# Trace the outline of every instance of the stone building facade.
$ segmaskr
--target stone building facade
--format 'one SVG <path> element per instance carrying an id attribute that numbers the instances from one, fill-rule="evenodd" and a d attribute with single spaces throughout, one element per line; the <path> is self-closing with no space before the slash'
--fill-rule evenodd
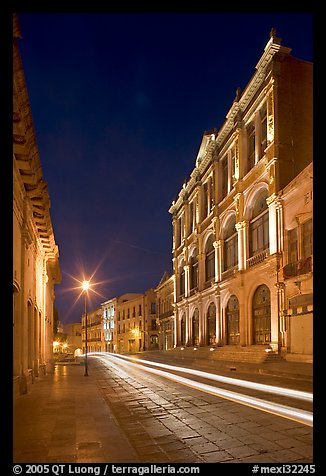
<path id="1" fill-rule="evenodd" d="M 159 350 L 167 350 L 172 348 L 175 346 L 176 338 L 176 331 L 174 315 L 174 275 L 170 276 L 166 271 L 155 289 L 156 295 L 157 317 L 159 328 Z"/>
<path id="2" fill-rule="evenodd" d="M 87 312 L 87 351 L 90 352 L 99 352 L 104 351 L 104 332 L 102 314 L 102 310 L 100 306 L 95 309 Z M 86 315 L 84 313 L 82 319 L 82 336 L 83 354 L 86 350 Z"/>
<path id="3" fill-rule="evenodd" d="M 117 306 L 117 298 L 113 298 L 108 300 L 101 304 L 102 312 L 103 331 L 103 335 L 104 341 L 102 347 L 105 352 L 117 352 L 117 328 L 116 324 Z"/>
<path id="4" fill-rule="evenodd" d="M 204 133 L 194 169 L 170 208 L 173 226 L 173 259 L 175 307 L 174 316 L 176 335 L 175 346 L 261 346 L 293 358 L 312 359 L 312 347 L 309 338 L 300 344 L 300 332 L 312 336 L 312 187 L 311 180 L 312 146 L 312 64 L 292 57 L 291 49 L 281 45 L 281 41 L 272 29 L 269 40 L 251 78 L 244 91 L 237 90 L 235 99 L 220 130 L 213 129 Z"/>
<path id="5" fill-rule="evenodd" d="M 14 16 L 13 45 L 13 374 L 14 396 L 27 392 L 30 386 L 35 380 L 53 369 L 53 320 L 54 288 L 61 280 L 58 258 L 59 254 L 58 247 L 55 241 L 50 214 L 50 201 L 47 185 L 42 175 L 42 169 L 37 146 L 29 100 L 18 43 L 21 36 L 17 19 Z"/>
<path id="6" fill-rule="evenodd" d="M 137 352 L 145 350 L 149 350 L 158 349 L 159 341 L 158 327 L 156 321 L 156 295 L 154 289 L 150 289 L 142 294 L 135 294 L 131 293 L 123 295 L 117 298 L 116 333 L 117 344 L 116 348 L 118 353 L 131 352 Z"/>

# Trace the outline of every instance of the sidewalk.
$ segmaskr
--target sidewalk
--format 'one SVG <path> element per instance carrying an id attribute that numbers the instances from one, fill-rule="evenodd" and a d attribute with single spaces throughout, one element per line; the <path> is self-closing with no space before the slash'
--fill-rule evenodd
<path id="1" fill-rule="evenodd" d="M 97 383 L 91 375 L 85 378 L 83 365 L 57 365 L 54 372 L 35 382 L 29 394 L 20 396 L 14 403 L 13 410 L 14 414 L 13 423 L 13 463 L 97 463 L 106 462 L 133 463 L 138 462 L 138 457 L 119 428 L 105 400 L 101 397 Z"/>

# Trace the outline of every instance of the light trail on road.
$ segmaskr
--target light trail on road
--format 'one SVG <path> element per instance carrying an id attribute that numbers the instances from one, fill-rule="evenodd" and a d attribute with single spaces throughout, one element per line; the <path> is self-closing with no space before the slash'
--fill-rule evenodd
<path id="1" fill-rule="evenodd" d="M 128 363 L 128 369 L 130 365 L 134 367 L 161 377 L 166 378 L 195 389 L 244 405 L 285 418 L 290 419 L 308 426 L 313 426 L 313 413 L 292 407 L 275 403 L 216 387 L 183 377 L 164 370 L 162 370 L 142 365 L 143 363 L 154 366 L 167 368 L 182 372 L 192 373 L 197 376 L 201 376 L 207 372 L 196 371 L 189 369 L 161 364 L 153 362 L 121 355 L 102 353 L 90 353 L 103 362 L 117 363 L 117 361 Z M 291 392 L 296 392 L 295 390 L 283 389 Z M 232 379 L 230 380 L 238 381 L 238 379 Z M 214 374 L 207 374 L 213 377 Z M 233 383 L 233 385 L 238 385 L 238 383 Z M 253 382 L 245 382 L 251 384 Z M 277 388 L 283 390 L 279 387 L 274 387 Z M 116 369 L 121 370 L 115 366 Z M 255 384 L 261 386 L 262 384 Z M 135 362 L 141 362 L 140 364 Z"/>
<path id="2" fill-rule="evenodd" d="M 313 395 L 312 393 L 281 387 L 264 384 L 228 377 L 223 376 L 207 372 L 167 364 L 159 363 L 152 361 L 141 359 L 120 354 L 92 353 L 95 355 L 108 355 L 122 359 L 166 369 L 190 374 L 223 383 L 237 386 L 264 392 L 271 393 L 286 397 L 312 402 L 313 400 Z"/>

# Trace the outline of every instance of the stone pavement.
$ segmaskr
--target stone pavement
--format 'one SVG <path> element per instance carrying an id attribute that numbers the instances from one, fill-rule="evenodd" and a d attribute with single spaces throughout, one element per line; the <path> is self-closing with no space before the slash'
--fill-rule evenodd
<path id="1" fill-rule="evenodd" d="M 83 365 L 66 364 L 68 365 L 56 365 L 54 374 L 49 374 L 34 383 L 29 394 L 20 396 L 14 403 L 13 436 L 13 463 L 115 463 L 140 463 L 139 455 L 134 448 L 128 441 L 113 414 L 104 397 L 101 381 L 97 378 L 95 373 L 85 377 Z M 280 363 L 274 363 L 266 364 L 273 375 L 284 375 L 287 381 L 292 378 L 294 387 L 301 387 L 302 383 L 309 386 L 312 381 L 312 365 L 286 362 Z M 261 364 L 243 364 L 243 372 L 250 373 L 258 376 Z M 150 352 L 139 354 L 140 358 L 155 356 Z M 227 368 L 228 363 L 219 363 Z M 228 370 L 234 376 L 234 372 Z"/>
<path id="2" fill-rule="evenodd" d="M 137 455 L 119 428 L 117 423 L 100 393 L 92 375 L 84 377 L 84 369 L 82 365 L 57 365 L 53 374 L 49 374 L 34 383 L 29 394 L 20 396 L 14 403 L 13 410 L 13 463 L 20 463 L 84 463 L 119 462 L 123 463 L 138 462 Z"/>

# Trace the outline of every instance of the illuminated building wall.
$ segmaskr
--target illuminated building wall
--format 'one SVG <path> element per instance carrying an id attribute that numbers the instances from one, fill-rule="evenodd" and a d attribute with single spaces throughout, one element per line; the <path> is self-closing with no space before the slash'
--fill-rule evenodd
<path id="1" fill-rule="evenodd" d="M 173 254 L 176 336 L 176 346 L 216 345 L 221 346 L 265 346 L 281 352 L 288 357 L 310 359 L 312 346 L 299 344 L 300 333 L 312 330 L 312 317 L 311 306 L 303 318 L 304 324 L 301 328 L 293 314 L 301 306 L 293 275 L 304 257 L 299 243 L 297 256 L 293 253 L 289 261 L 287 246 L 289 238 L 294 249 L 295 235 L 288 236 L 295 219 L 294 203 L 289 198 L 295 191 L 302 202 L 307 180 L 304 171 L 312 162 L 312 64 L 292 57 L 290 48 L 283 47 L 274 30 L 256 66 L 256 70 L 243 92 L 239 90 L 220 130 L 213 129 L 204 133 L 194 169 L 170 208 L 173 226 Z M 307 280 L 298 285 L 308 294 L 312 294 L 311 271 L 309 267 Z M 287 271 L 291 276 L 284 280 L 283 263 L 289 263 Z M 309 236 L 308 224 L 304 233 Z M 289 206 L 292 212 L 284 210 Z M 286 221 L 291 214 L 291 222 Z"/>
<path id="2" fill-rule="evenodd" d="M 131 293 L 120 295 L 117 299 L 116 326 L 117 328 L 117 353 L 132 352 L 136 352 L 144 350 L 144 298 L 143 294 Z"/>
<path id="3" fill-rule="evenodd" d="M 78 323 L 72 323 L 64 324 L 63 327 L 63 333 L 66 334 L 67 338 L 66 337 L 67 347 L 66 352 L 69 353 L 74 353 L 78 348 L 82 353 L 82 325 L 79 321 Z"/>
<path id="4" fill-rule="evenodd" d="M 155 289 L 156 294 L 157 316 L 159 327 L 159 346 L 160 350 L 167 350 L 175 347 L 176 341 L 174 319 L 174 310 L 173 306 L 174 302 L 174 275 L 170 276 L 166 271 Z"/>
<path id="5" fill-rule="evenodd" d="M 119 353 L 132 352 L 137 352 L 145 350 L 149 350 L 158 349 L 159 343 L 159 331 L 156 318 L 156 292 L 152 289 L 148 289 L 144 294 L 130 293 L 119 296 L 116 300 L 116 312 L 115 319 L 116 339 L 116 347 L 115 351 Z"/>
<path id="6" fill-rule="evenodd" d="M 103 351 L 108 352 L 117 352 L 117 332 L 116 319 L 117 299 L 113 298 L 102 303 L 102 312 L 103 334 L 104 341 L 102 344 Z"/>
<path id="7" fill-rule="evenodd" d="M 87 311 L 87 352 L 99 352 L 104 351 L 103 347 L 104 341 L 104 333 L 103 326 L 102 311 L 101 307 L 95 308 L 97 309 Z M 82 337 L 83 353 L 85 353 L 86 347 L 86 317 L 84 313 L 82 316 Z"/>
<path id="8" fill-rule="evenodd" d="M 282 197 L 284 209 L 284 243 L 283 264 L 281 278 L 282 307 L 283 311 L 281 318 L 281 336 L 288 352 L 287 359 L 294 359 L 311 355 L 313 350 L 313 268 L 313 168 L 312 163 L 284 188 Z"/>
<path id="9" fill-rule="evenodd" d="M 54 285 L 61 281 L 60 271 L 58 261 L 59 254 L 51 224 L 49 195 L 47 185 L 42 176 L 42 170 L 35 135 L 23 68 L 18 47 L 18 41 L 21 37 L 16 17 L 14 17 L 13 46 L 13 374 L 14 396 L 27 392 L 31 383 L 38 377 L 53 369 L 53 319 Z"/>

